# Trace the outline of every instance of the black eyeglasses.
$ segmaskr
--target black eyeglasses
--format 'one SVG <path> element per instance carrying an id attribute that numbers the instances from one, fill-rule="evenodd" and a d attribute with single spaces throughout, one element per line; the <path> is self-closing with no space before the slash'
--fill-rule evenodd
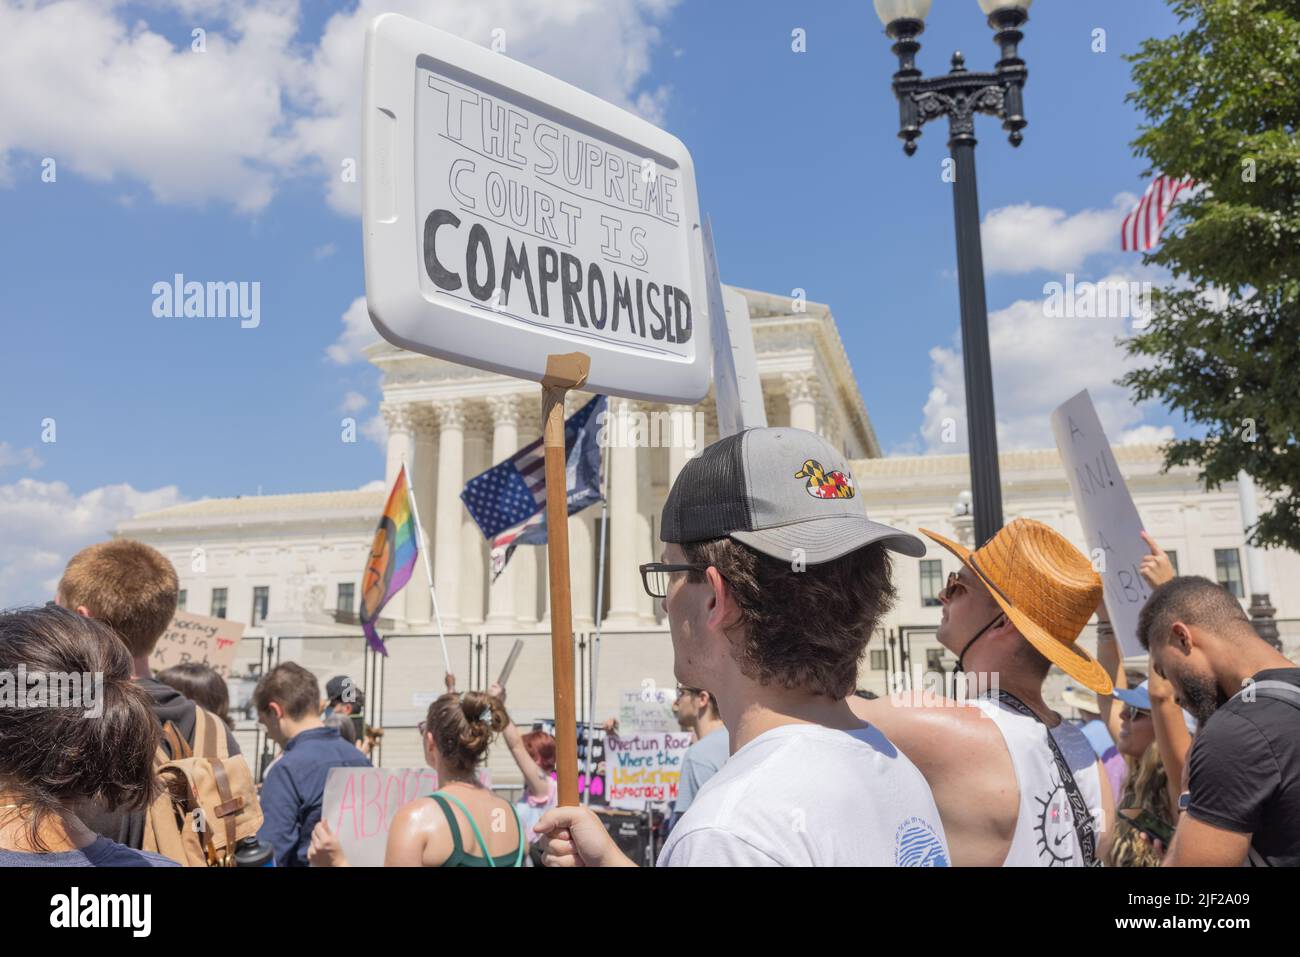
<path id="1" fill-rule="evenodd" d="M 678 572 L 705 571 L 711 566 L 702 564 L 682 564 L 649 563 L 639 566 L 645 590 L 652 598 L 665 598 L 671 574 Z"/>

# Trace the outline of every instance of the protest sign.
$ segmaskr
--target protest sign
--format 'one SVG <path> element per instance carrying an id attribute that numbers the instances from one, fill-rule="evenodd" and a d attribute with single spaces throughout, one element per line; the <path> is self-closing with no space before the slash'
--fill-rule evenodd
<path id="1" fill-rule="evenodd" d="M 690 734 L 683 732 L 664 732 L 649 734 L 636 734 L 624 737 L 610 735 L 605 741 L 606 795 L 610 807 L 634 810 L 642 810 L 647 801 L 657 804 L 665 804 L 676 800 L 683 755 L 692 742 Z"/>
<path id="2" fill-rule="evenodd" d="M 404 806 L 439 789 L 437 773 L 432 768 L 398 769 L 360 767 L 336 767 L 329 769 L 321 805 L 321 817 L 335 833 L 349 865 L 382 867 L 389 829 L 396 813 Z M 480 780 L 486 788 L 492 785 L 485 769 L 480 774 Z"/>
<path id="3" fill-rule="evenodd" d="M 676 693 L 671 689 L 648 685 L 640 689 L 621 691 L 618 718 L 620 730 L 624 732 L 674 732 L 680 729 L 672 710 Z"/>
<path id="4" fill-rule="evenodd" d="M 150 657 L 150 668 L 155 674 L 174 665 L 192 662 L 210 665 L 224 679 L 228 679 L 239 641 L 243 636 L 244 624 L 226 619 L 206 617 L 178 611 L 167 627 Z"/>
<path id="5" fill-rule="evenodd" d="M 605 804 L 605 770 L 604 763 L 606 759 L 605 744 L 606 734 L 601 726 L 597 725 L 591 727 L 591 766 L 592 772 L 589 788 L 585 769 L 587 762 L 587 745 L 588 723 L 579 721 L 576 725 L 577 737 L 577 745 L 576 754 L 579 767 L 577 778 L 579 795 L 588 795 L 584 803 L 599 806 Z M 532 728 L 555 736 L 555 723 L 553 719 L 545 718 L 533 722 Z"/>
<path id="6" fill-rule="evenodd" d="M 713 238 L 711 221 L 706 217 L 703 228 L 706 274 L 713 334 L 714 391 L 720 438 L 751 428 L 767 427 L 767 422 L 747 302 L 741 293 L 722 287 Z"/>
<path id="7" fill-rule="evenodd" d="M 395 13 L 374 19 L 367 33 L 363 125 L 363 213 L 367 305 L 378 332 L 397 346 L 469 366 L 541 382 L 549 355 L 577 349 L 590 357 L 589 392 L 694 404 L 708 393 L 711 371 L 710 319 L 692 159 L 682 142 L 637 116 L 496 52 Z"/>
<path id="8" fill-rule="evenodd" d="M 1138 616 L 1151 591 L 1139 570 L 1140 562 L 1150 551 L 1141 536 L 1144 527 L 1106 437 L 1089 394 L 1086 389 L 1059 406 L 1051 415 L 1052 427 L 1084 533 L 1088 555 L 1103 581 L 1105 604 L 1124 656 L 1145 656 L 1137 634 Z"/>

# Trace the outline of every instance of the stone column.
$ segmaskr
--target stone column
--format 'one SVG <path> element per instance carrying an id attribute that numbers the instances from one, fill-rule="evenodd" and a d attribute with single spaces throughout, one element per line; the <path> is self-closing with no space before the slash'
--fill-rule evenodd
<path id="1" fill-rule="evenodd" d="M 790 410 L 790 427 L 818 432 L 817 399 L 820 385 L 811 372 L 785 373 L 783 377 Z"/>
<path id="2" fill-rule="evenodd" d="M 518 451 L 520 444 L 518 440 L 518 426 L 522 397 L 514 394 L 489 397 L 487 404 L 493 426 L 492 465 L 502 462 Z M 487 623 L 495 625 L 513 625 L 516 619 L 516 577 L 523 550 L 531 550 L 527 545 L 517 549 L 511 561 L 496 580 L 492 581 L 489 545 L 489 563 L 486 573 L 489 591 Z"/>
<path id="3" fill-rule="evenodd" d="M 439 422 L 438 469 L 436 497 L 437 529 L 434 552 L 434 575 L 438 602 L 445 627 L 450 628 L 460 624 L 460 565 L 461 559 L 460 538 L 463 508 L 459 495 L 463 488 L 464 456 L 464 405 L 458 398 L 434 402 L 434 410 Z"/>
<path id="4" fill-rule="evenodd" d="M 636 539 L 639 525 L 637 513 L 638 485 L 636 448 L 627 446 L 628 431 L 627 420 L 632 411 L 629 402 L 611 399 L 614 422 L 611 447 L 607 450 L 609 458 L 609 517 L 610 525 L 609 546 L 610 560 L 609 569 L 610 605 L 608 623 L 610 627 L 624 627 L 635 624 L 640 608 L 637 592 L 642 591 L 637 564 Z"/>
<path id="5" fill-rule="evenodd" d="M 683 405 L 669 405 L 668 410 L 673 427 L 672 439 L 668 449 L 668 485 L 670 489 L 687 460 L 695 455 L 703 447 L 704 441 L 702 416 L 697 429 L 695 413 L 698 407 Z"/>
<path id="6" fill-rule="evenodd" d="M 539 626 L 539 587 L 544 583 L 545 567 L 545 548 L 524 544 L 516 549 L 507 573 L 515 576 L 515 611 L 517 623 L 526 630 L 537 630 Z M 518 447 L 522 447 L 540 436 L 540 400 L 530 402 L 527 397 L 521 397 L 518 414 Z"/>
<path id="7" fill-rule="evenodd" d="M 1250 597 L 1249 615 L 1258 635 L 1275 648 L 1281 652 L 1281 643 L 1275 618 L 1277 610 L 1272 606 L 1269 596 L 1269 587 L 1263 551 L 1253 546 L 1247 540 L 1245 544 L 1248 593 Z M 1243 530 L 1247 536 L 1259 520 L 1255 485 L 1251 476 L 1243 470 L 1237 476 L 1239 499 L 1243 523 Z"/>
<path id="8" fill-rule="evenodd" d="M 651 515 L 654 499 L 652 480 L 652 456 L 656 450 L 648 447 L 633 450 L 636 455 L 637 500 L 635 553 L 632 563 L 620 570 L 613 571 L 615 575 L 622 574 L 631 578 L 638 601 L 638 617 L 643 625 L 656 623 L 655 606 L 659 601 L 646 593 L 640 580 L 639 569 L 640 564 L 656 560 L 658 556 L 657 521 L 652 522 Z"/>
<path id="9" fill-rule="evenodd" d="M 460 539 L 462 555 L 460 617 L 463 623 L 480 623 L 484 620 L 485 590 L 490 573 L 487 568 L 487 556 L 488 546 L 481 531 L 466 509 L 461 508 L 462 529 Z M 487 421 L 482 409 L 469 405 L 464 430 L 464 468 L 461 488 L 471 478 L 485 471 L 491 464 L 488 459 Z"/>
<path id="10" fill-rule="evenodd" d="M 391 491 L 403 462 L 412 463 L 415 457 L 415 426 L 416 418 L 414 406 L 407 403 L 384 403 L 380 408 L 388 430 L 384 502 Z M 410 591 L 404 588 L 392 597 L 381 612 L 382 617 L 404 622 L 409 619 L 408 602 L 411 598 Z"/>
<path id="11" fill-rule="evenodd" d="M 414 444 L 413 458 L 408 461 L 408 474 L 424 534 L 424 540 L 419 543 L 420 550 L 428 549 L 431 561 L 433 544 L 436 540 L 436 440 L 435 421 L 431 409 L 426 405 L 414 405 L 412 412 Z M 403 593 L 407 596 L 407 616 L 412 622 L 427 623 L 432 621 L 432 604 L 421 556 Z"/>

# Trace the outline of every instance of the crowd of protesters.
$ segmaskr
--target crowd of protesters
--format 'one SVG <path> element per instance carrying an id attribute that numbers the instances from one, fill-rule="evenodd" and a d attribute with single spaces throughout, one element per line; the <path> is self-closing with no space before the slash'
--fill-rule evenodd
<path id="1" fill-rule="evenodd" d="M 1154 539 L 1140 570 L 1152 588 L 1135 636 L 1150 655 L 1144 672 L 1126 671 L 1093 565 L 1069 540 L 1041 522 L 1016 518 L 975 550 L 921 529 L 960 561 L 942 593 L 938 638 L 976 694 L 918 700 L 853 693 L 868 640 L 895 600 L 891 555 L 924 556 L 924 540 L 867 518 L 846 461 L 820 436 L 790 428 L 752 429 L 710 445 L 681 469 L 662 510 L 660 560 L 640 567 L 644 585 L 667 614 L 679 686 L 673 714 L 696 741 L 686 754 L 659 866 L 1181 866 L 1300 865 L 1300 668 L 1259 637 L 1236 598 L 1206 578 L 1179 577 Z M 0 866 L 166 866 L 271 861 L 280 866 L 345 866 L 349 862 L 320 811 L 330 768 L 371 766 L 363 691 L 343 675 L 325 684 L 298 663 L 282 662 L 262 676 L 252 696 L 256 714 L 280 752 L 257 788 L 231 731 L 229 689 L 213 669 L 186 663 L 153 675 L 148 660 L 177 607 L 178 581 L 171 563 L 144 543 L 118 539 L 88 547 L 69 561 L 52 603 L 0 613 Z M 389 827 L 386 866 L 630 866 L 600 818 L 588 808 L 557 806 L 555 739 L 543 731 L 520 732 L 506 711 L 506 688 L 457 692 L 451 676 L 419 726 L 425 761 L 437 774 L 438 790 L 402 807 Z M 522 798 L 512 805 L 481 783 L 481 767 L 498 736 L 522 773 Z M 63 695 L 16 693 L 12 675 L 81 675 L 76 701 Z M 1044 699 L 1044 681 L 1054 666 L 1073 682 L 1064 698 L 1084 719 L 1064 720 Z M 1077 641 L 1094 615 L 1099 623 L 1095 657 Z"/>

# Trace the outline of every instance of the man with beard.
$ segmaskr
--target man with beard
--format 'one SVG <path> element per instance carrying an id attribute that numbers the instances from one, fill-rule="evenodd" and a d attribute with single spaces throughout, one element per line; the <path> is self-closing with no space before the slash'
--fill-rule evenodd
<path id="1" fill-rule="evenodd" d="M 1258 636 L 1236 599 L 1224 588 L 1201 577 L 1182 577 L 1156 588 L 1141 612 L 1137 634 L 1149 650 L 1153 669 L 1171 682 L 1177 701 L 1201 722 L 1188 762 L 1188 791 L 1181 796 L 1178 828 L 1164 863 L 1171 866 L 1239 866 L 1246 862 L 1259 866 L 1300 866 L 1300 669 Z"/>

